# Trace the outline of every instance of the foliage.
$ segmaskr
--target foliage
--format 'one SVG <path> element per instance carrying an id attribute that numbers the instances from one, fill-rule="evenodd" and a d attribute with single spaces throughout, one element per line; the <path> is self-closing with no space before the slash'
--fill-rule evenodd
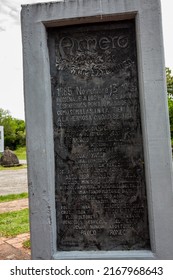
<path id="1" fill-rule="evenodd" d="M 169 115 L 170 125 L 171 139 L 173 139 L 173 77 L 171 73 L 171 70 L 168 68 L 166 68 L 166 72 L 167 88 L 168 101 Z"/>
<path id="2" fill-rule="evenodd" d="M 14 118 L 11 116 L 9 111 L 4 109 L 0 108 L 0 125 L 3 126 L 4 126 L 4 144 L 5 148 L 7 145 L 10 149 L 15 150 L 17 146 L 25 146 L 26 144 L 26 137 L 25 124 L 24 120 L 21 120 Z"/>
<path id="3" fill-rule="evenodd" d="M 169 115 L 170 126 L 171 138 L 173 141 L 173 99 L 169 97 L 168 96 L 168 101 Z"/>
<path id="4" fill-rule="evenodd" d="M 0 199 L 0 203 L 3 202 L 7 202 L 20 199 L 28 198 L 28 193 L 22 193 L 18 194 L 14 194 L 4 195 L 2 196 L 1 194 Z"/>
<path id="5" fill-rule="evenodd" d="M 28 209 L 22 209 L 24 210 L 9 212 L 0 214 L 0 236 L 6 236 L 4 237 L 14 236 L 24 233 L 29 232 L 29 216 Z"/>
<path id="6" fill-rule="evenodd" d="M 171 70 L 168 68 L 166 68 L 166 74 L 167 88 L 168 97 L 173 98 L 173 77 L 171 73 Z"/>

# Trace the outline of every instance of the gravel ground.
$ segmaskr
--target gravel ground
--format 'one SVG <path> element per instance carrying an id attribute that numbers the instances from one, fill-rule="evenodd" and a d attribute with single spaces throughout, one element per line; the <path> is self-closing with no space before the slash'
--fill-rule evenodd
<path id="1" fill-rule="evenodd" d="M 27 169 L 25 168 L 26 169 L 14 170 L 8 170 L 0 171 L 0 195 L 15 194 L 16 194 L 29 191 L 28 190 L 27 183 Z"/>

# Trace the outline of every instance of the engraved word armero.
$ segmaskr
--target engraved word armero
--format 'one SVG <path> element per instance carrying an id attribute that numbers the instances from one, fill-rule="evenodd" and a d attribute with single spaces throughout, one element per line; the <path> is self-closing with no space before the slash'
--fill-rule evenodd
<path id="1" fill-rule="evenodd" d="M 122 48 L 126 48 L 128 45 L 128 36 L 124 35 L 120 35 L 122 36 L 114 36 L 102 37 L 98 39 L 95 37 L 89 37 L 82 39 L 78 40 L 68 36 L 64 37 L 61 38 L 59 45 L 60 53 L 62 58 L 65 58 L 66 54 L 66 52 L 70 54 L 70 55 L 74 54 L 79 51 L 81 52 L 86 51 L 91 51 L 91 52 L 95 51 L 99 48 L 103 51 L 105 51 L 111 48 L 111 49 Z"/>

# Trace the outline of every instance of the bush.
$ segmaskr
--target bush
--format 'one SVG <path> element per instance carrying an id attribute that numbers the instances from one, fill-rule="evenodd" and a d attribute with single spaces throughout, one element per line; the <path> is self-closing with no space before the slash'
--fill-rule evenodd
<path id="1" fill-rule="evenodd" d="M 168 103 L 169 115 L 170 127 L 171 137 L 171 141 L 173 144 L 173 77 L 171 73 L 171 70 L 168 68 L 166 68 L 166 72 L 167 88 Z"/>
<path id="2" fill-rule="evenodd" d="M 22 147 L 26 145 L 26 135 L 25 124 L 24 120 L 20 120 L 12 117 L 10 114 L 11 113 L 7 110 L 3 110 L 1 107 L 0 109 L 0 125 L 3 126 L 4 126 L 4 144 L 5 148 L 7 145 L 10 149 L 15 150 L 17 146 Z"/>

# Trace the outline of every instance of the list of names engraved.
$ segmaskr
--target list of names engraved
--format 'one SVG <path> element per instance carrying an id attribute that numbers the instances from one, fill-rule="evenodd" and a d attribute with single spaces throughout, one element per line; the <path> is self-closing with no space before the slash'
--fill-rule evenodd
<path id="1" fill-rule="evenodd" d="M 77 250 L 135 250 L 148 249 L 150 245 L 149 239 L 147 205 L 144 168 L 143 147 L 141 127 L 137 69 L 135 29 L 134 20 L 128 21 L 101 23 L 48 29 L 48 36 L 52 89 L 52 101 L 54 129 L 56 206 L 57 224 L 57 249 L 66 251 Z"/>

